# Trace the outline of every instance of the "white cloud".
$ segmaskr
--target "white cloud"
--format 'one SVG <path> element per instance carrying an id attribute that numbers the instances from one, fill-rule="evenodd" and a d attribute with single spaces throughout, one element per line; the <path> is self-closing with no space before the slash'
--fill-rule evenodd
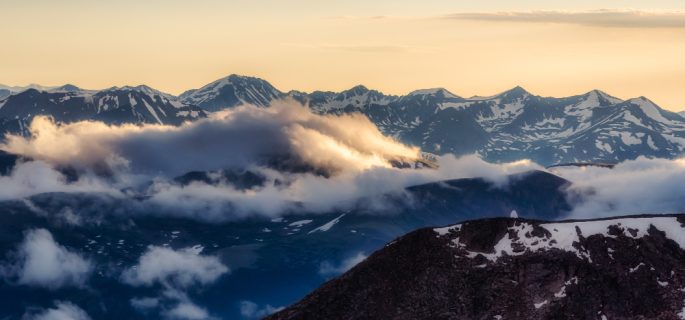
<path id="1" fill-rule="evenodd" d="M 176 250 L 164 247 L 150 246 L 146 252 L 139 259 L 138 264 L 127 269 L 122 274 L 122 281 L 133 286 L 150 286 L 159 283 L 162 287 L 159 297 L 133 298 L 130 302 L 135 309 L 143 313 L 150 313 L 156 310 L 160 310 L 160 314 L 167 319 L 186 319 L 191 320 L 212 318 L 206 309 L 193 303 L 185 290 L 192 286 L 199 285 L 207 285 L 213 283 L 221 276 L 230 270 L 221 263 L 217 257 L 200 255 L 202 247 L 198 246 Z M 164 306 L 173 301 L 174 306 L 168 310 Z"/>
<path id="2" fill-rule="evenodd" d="M 384 203 L 373 198 L 384 193 L 401 192 L 408 186 L 447 179 L 482 176 L 501 185 L 506 183 L 506 174 L 540 167 L 529 162 L 499 165 L 489 164 L 474 156 L 456 158 L 448 154 L 439 158 L 440 169 L 398 169 L 390 164 L 396 160 L 415 160 L 419 150 L 401 144 L 381 134 L 369 120 L 361 115 L 325 116 L 317 115 L 298 105 L 282 104 L 270 108 L 242 107 L 215 114 L 210 118 L 176 127 L 149 124 L 142 126 L 110 126 L 97 122 L 81 122 L 64 125 L 55 124 L 47 118 L 36 118 L 32 125 L 33 137 L 12 136 L 2 148 L 40 160 L 19 165 L 10 177 L 0 178 L 0 199 L 24 197 L 43 192 L 102 192 L 118 197 L 125 196 L 118 190 L 137 190 L 144 182 L 155 181 L 144 193 L 145 200 L 140 202 L 142 207 L 152 206 L 151 211 L 191 217 L 206 220 L 234 220 L 250 215 L 276 216 L 291 210 L 318 212 L 350 208 L 359 198 L 372 199 L 368 204 L 383 209 Z M 247 169 L 265 176 L 267 181 L 263 186 L 240 191 L 228 184 L 209 185 L 200 182 L 182 186 L 169 178 L 192 171 L 218 170 L 228 168 Z M 77 182 L 68 182 L 52 166 L 77 168 L 81 174 Z M 79 222 L 67 213 L 67 221 Z"/>
<path id="3" fill-rule="evenodd" d="M 180 302 L 170 310 L 166 310 L 163 314 L 166 319 L 191 320 L 195 320 L 210 319 L 209 312 L 208 314 L 207 310 L 188 301 Z"/>
<path id="4" fill-rule="evenodd" d="M 326 261 L 321 264 L 319 270 L 319 274 L 327 276 L 334 275 L 338 275 L 343 273 L 349 270 L 361 262 L 365 260 L 368 256 L 362 252 L 358 252 L 358 253 L 351 257 L 344 259 L 339 265 L 335 265 L 330 262 Z"/>
<path id="5" fill-rule="evenodd" d="M 106 192 L 116 194 L 116 189 L 112 188 L 105 182 L 86 175 L 76 183 L 67 183 L 66 178 L 49 164 L 42 161 L 30 161 L 17 164 L 8 176 L 0 176 L 0 200 L 23 198 L 41 193 L 56 192 Z"/>
<path id="6" fill-rule="evenodd" d="M 104 172 L 128 170 L 140 174 L 175 176 L 194 170 L 214 170 L 237 166 L 242 167 L 255 164 L 277 165 L 281 169 L 299 170 L 308 169 L 319 172 L 333 173 L 344 170 L 361 170 L 377 166 L 390 167 L 390 160 L 413 159 L 418 155 L 418 149 L 405 146 L 381 134 L 374 124 L 362 115 L 323 116 L 314 114 L 306 108 L 296 103 L 282 102 L 268 108 L 245 106 L 216 113 L 209 118 L 187 123 L 179 127 L 149 124 L 140 126 L 130 125 L 110 126 L 100 122 L 86 121 L 67 124 L 56 124 L 49 118 L 41 116 L 34 118 L 30 126 L 31 137 L 8 135 L 6 144 L 0 147 L 10 152 L 58 165 L 74 167 L 78 169 Z"/>
<path id="7" fill-rule="evenodd" d="M 681 186 L 685 178 L 685 159 L 668 160 L 664 159 L 649 159 L 641 157 L 635 160 L 626 161 L 617 165 L 612 169 L 591 167 L 585 168 L 556 168 L 554 172 L 574 183 L 569 190 L 570 198 L 577 200 L 571 214 L 572 218 L 588 218 L 635 214 L 685 213 L 685 189 Z"/>
<path id="8" fill-rule="evenodd" d="M 91 319 L 86 312 L 77 306 L 70 302 L 63 302 L 57 301 L 55 307 L 55 308 L 48 309 L 41 312 L 37 314 L 27 314 L 23 317 L 24 319 L 39 320 L 89 320 Z"/>
<path id="9" fill-rule="evenodd" d="M 129 285 L 138 286 L 149 286 L 157 283 L 172 287 L 179 287 L 183 288 L 198 284 L 209 284 L 214 282 L 222 275 L 230 271 L 227 267 L 221 263 L 217 257 L 200 255 L 201 249 L 193 248 L 187 248 L 178 250 L 162 247 L 154 246 L 150 246 L 146 252 L 140 257 L 137 265 L 124 271 L 122 275 L 122 280 Z"/>
<path id="10" fill-rule="evenodd" d="M 279 311 L 285 308 L 283 307 L 274 307 L 270 305 L 266 305 L 260 308 L 256 303 L 249 301 L 240 301 L 240 311 L 242 316 L 247 319 L 257 319 L 262 318 Z"/>
<path id="11" fill-rule="evenodd" d="M 131 306 L 135 309 L 142 312 L 146 312 L 152 309 L 156 309 L 159 306 L 160 300 L 159 298 L 151 297 L 143 297 L 141 298 L 132 298 L 130 301 Z"/>
<path id="12" fill-rule="evenodd" d="M 267 216 L 276 216 L 289 210 L 297 210 L 311 212 L 327 212 L 334 209 L 347 209 L 354 206 L 357 200 L 364 198 L 371 201 L 366 203 L 378 210 L 385 210 L 386 204 L 379 195 L 391 193 L 402 193 L 406 187 L 426 183 L 448 179 L 482 177 L 501 186 L 507 183 L 507 175 L 542 168 L 536 164 L 526 161 L 504 164 L 490 164 L 475 156 L 468 156 L 457 158 L 451 155 L 439 157 L 440 168 L 436 170 L 432 169 L 405 169 L 377 167 L 359 171 L 347 171 L 328 177 L 306 173 L 283 173 L 265 169 L 253 168 L 267 176 L 267 182 L 264 187 L 247 190 L 235 190 L 232 186 L 222 185 L 214 186 L 201 183 L 184 186 L 163 182 L 156 184 L 148 202 L 161 207 L 169 214 L 176 214 L 211 221 L 236 219 L 255 214 Z M 277 184 L 277 180 L 286 183 Z"/>
<path id="13" fill-rule="evenodd" d="M 23 241 L 19 246 L 17 254 L 17 260 L 10 265 L 3 268 L 6 276 L 16 280 L 18 284 L 43 287 L 50 289 L 56 289 L 68 286 L 83 287 L 93 269 L 90 261 L 56 243 L 51 233 L 44 229 L 35 229 L 27 232 Z"/>

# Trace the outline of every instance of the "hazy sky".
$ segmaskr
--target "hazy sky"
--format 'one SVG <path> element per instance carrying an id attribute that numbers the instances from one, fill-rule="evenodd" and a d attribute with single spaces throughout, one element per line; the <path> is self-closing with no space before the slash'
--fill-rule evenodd
<path id="1" fill-rule="evenodd" d="M 616 0 L 518 1 L 382 0 L 378 1 L 362 0 L 333 1 L 329 0 L 148 0 L 144 1 L 62 0 L 0 0 L 0 83 L 11 85 L 34 83 L 49 85 L 72 83 L 82 87 L 95 89 L 118 85 L 146 84 L 161 90 L 176 94 L 233 73 L 262 77 L 282 90 L 341 90 L 360 84 L 392 94 L 403 94 L 416 88 L 443 87 L 463 96 L 494 94 L 519 84 L 535 94 L 560 96 L 581 93 L 598 87 L 623 99 L 644 95 L 668 109 L 685 111 L 685 0 L 620 1 Z"/>

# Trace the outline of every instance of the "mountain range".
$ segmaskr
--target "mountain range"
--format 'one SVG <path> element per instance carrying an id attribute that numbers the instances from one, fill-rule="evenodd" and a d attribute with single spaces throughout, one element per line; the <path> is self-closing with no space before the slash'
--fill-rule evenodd
<path id="1" fill-rule="evenodd" d="M 319 114 L 363 113 L 385 134 L 419 147 L 424 151 L 437 154 L 450 153 L 460 155 L 476 153 L 486 160 L 496 162 L 530 159 L 545 165 L 564 163 L 591 162 L 613 163 L 642 156 L 665 158 L 680 157 L 685 150 L 685 118 L 680 114 L 664 110 L 645 97 L 623 100 L 598 90 L 570 97 L 558 98 L 536 96 L 519 87 L 488 97 L 460 97 L 443 88 L 417 90 L 403 96 L 387 95 L 360 85 L 341 92 L 316 91 L 309 93 L 295 91 L 283 92 L 260 78 L 231 75 L 197 89 L 189 90 L 178 96 L 163 93 L 146 86 L 111 88 L 100 91 L 84 90 L 72 85 L 57 87 L 43 87 L 36 85 L 26 88 L 0 87 L 0 132 L 28 134 L 27 127 L 33 117 L 40 114 L 51 115 L 56 121 L 67 122 L 90 119 L 113 123 L 155 123 L 173 125 L 204 117 L 209 113 L 246 104 L 265 107 L 284 99 L 297 101 Z"/>

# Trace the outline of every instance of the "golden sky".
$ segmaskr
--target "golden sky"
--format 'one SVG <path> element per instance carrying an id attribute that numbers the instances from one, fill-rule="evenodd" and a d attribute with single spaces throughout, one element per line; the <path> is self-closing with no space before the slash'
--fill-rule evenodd
<path id="1" fill-rule="evenodd" d="M 444 87 L 460 96 L 489 95 L 520 85 L 533 93 L 548 96 L 561 96 L 583 93 L 592 89 L 601 89 L 621 98 L 646 96 L 667 109 L 685 111 L 685 2 L 668 0 L 632 1 L 605 0 L 601 1 L 542 1 L 534 0 L 512 1 L 495 0 L 471 1 L 426 0 L 422 1 L 390 0 L 367 1 L 293 0 L 152 0 L 144 1 L 122 0 L 114 2 L 99 0 L 0 0 L 0 83 L 11 85 L 72 83 L 82 87 L 96 89 L 119 85 L 146 84 L 161 90 L 176 94 L 233 73 L 262 77 L 281 90 L 342 90 L 360 84 L 391 94 L 404 94 L 417 88 Z"/>

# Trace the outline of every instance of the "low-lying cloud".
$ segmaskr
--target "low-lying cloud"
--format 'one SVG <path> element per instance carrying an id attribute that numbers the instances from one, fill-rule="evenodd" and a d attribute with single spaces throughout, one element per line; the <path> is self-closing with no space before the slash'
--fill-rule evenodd
<path id="1" fill-rule="evenodd" d="M 244 106 L 214 114 L 209 118 L 187 123 L 179 127 L 149 124 L 140 126 L 132 125 L 111 126 L 101 122 L 85 121 L 68 124 L 56 124 L 49 118 L 41 116 L 35 117 L 30 126 L 31 137 L 13 135 L 7 136 L 7 143 L 0 147 L 12 153 L 66 167 L 99 172 L 126 171 L 135 174 L 160 175 L 171 177 L 183 174 L 191 170 L 206 171 L 254 165 L 275 166 L 280 169 L 296 171 L 308 170 L 329 174 L 350 170 L 362 170 L 374 167 L 390 167 L 391 161 L 416 159 L 420 150 L 408 147 L 382 135 L 375 125 L 362 115 L 322 116 L 313 114 L 306 108 L 295 103 L 283 103 L 267 108 Z"/>
<path id="2" fill-rule="evenodd" d="M 240 312 L 242 317 L 246 319 L 261 319 L 267 316 L 284 309 L 284 307 L 274 307 L 270 305 L 266 305 L 261 307 L 257 304 L 251 301 L 240 301 Z"/>
<path id="3" fill-rule="evenodd" d="M 612 169 L 595 167 L 579 168 L 567 168 L 555 169 L 553 172 L 573 182 L 569 190 L 570 198 L 578 199 L 571 214 L 571 218 L 590 218 L 637 214 L 648 214 L 681 213 L 685 212 L 685 189 L 681 186 L 685 178 L 685 159 L 670 160 L 666 159 L 649 159 L 642 157 L 635 160 L 626 161 L 617 165 Z"/>
<path id="4" fill-rule="evenodd" d="M 629 10 L 619 10 L 603 9 L 605 10 L 583 11 L 540 11 L 485 12 L 469 12 L 451 14 L 443 17 L 447 19 L 504 22 L 535 23 L 569 24 L 593 27 L 614 28 L 685 28 L 685 12 L 673 11 L 675 12 L 656 12 Z"/>
<path id="5" fill-rule="evenodd" d="M 19 284 L 23 285 L 41 287 L 51 289 L 56 289 L 69 286 L 76 287 L 84 287 L 93 268 L 91 262 L 75 252 L 71 251 L 57 243 L 50 232 L 44 229 L 36 229 L 26 232 L 23 242 L 19 245 L 15 260 L 2 268 L 4 277 L 14 280 Z"/>
<path id="6" fill-rule="evenodd" d="M 176 214 L 214 221 L 230 218 L 242 218 L 249 215 L 277 216 L 281 214 L 294 211 L 311 212 L 328 212 L 332 210 L 345 210 L 353 207 L 359 198 L 371 199 L 367 203 L 382 212 L 385 204 L 377 196 L 390 193 L 402 193 L 406 187 L 448 179 L 478 177 L 483 177 L 502 187 L 507 181 L 507 175 L 542 168 L 536 164 L 526 161 L 497 165 L 488 163 L 475 156 L 468 156 L 457 158 L 451 155 L 438 157 L 439 169 L 404 169 L 389 167 L 376 167 L 360 171 L 344 171 L 332 177 L 328 177 L 307 173 L 285 173 L 267 169 L 254 169 L 267 176 L 267 183 L 262 187 L 246 190 L 236 190 L 232 185 L 209 185 L 202 182 L 183 186 L 177 184 L 160 182 L 155 185 L 148 202 L 166 209 L 169 214 Z M 227 212 L 231 213 L 232 217 L 226 217 Z"/>
<path id="7" fill-rule="evenodd" d="M 163 312 L 163 316 L 167 319 L 178 320 L 202 320 L 211 318 L 207 310 L 206 309 L 188 301 L 180 302 L 172 308 Z"/>
<path id="8" fill-rule="evenodd" d="M 353 207 L 358 199 L 364 198 L 377 209 L 385 207 L 382 201 L 373 201 L 377 195 L 401 192 L 409 186 L 447 179 L 471 177 L 483 177 L 500 185 L 506 184 L 507 175 L 541 167 L 527 161 L 499 165 L 486 163 L 474 155 L 458 158 L 451 155 L 437 156 L 439 167 L 435 169 L 415 169 L 420 151 L 382 135 L 368 119 L 360 115 L 326 116 L 317 115 L 297 104 L 282 104 L 269 108 L 241 107 L 214 114 L 210 118 L 176 127 L 150 124 L 141 126 L 126 125 L 114 126 L 89 121 L 58 125 L 48 118 L 37 117 L 31 125 L 32 137 L 10 136 L 7 143 L 0 147 L 34 161 L 21 162 L 7 177 L 0 177 L 0 200 L 20 198 L 46 192 L 96 192 L 118 197 L 135 196 L 146 211 L 213 221 L 233 220 L 255 215 L 276 216 L 290 212 L 325 212 Z M 210 172 L 214 170 L 248 171 L 264 178 L 264 184 L 242 189 L 226 181 L 178 183 L 174 178 L 192 171 Z M 78 179 L 72 182 L 64 175 L 65 171 L 78 173 Z"/>
<path id="9" fill-rule="evenodd" d="M 155 297 L 143 297 L 139 298 L 132 298 L 130 301 L 131 306 L 138 311 L 143 313 L 147 313 L 149 311 L 156 309 L 160 303 L 160 299 Z"/>
<path id="10" fill-rule="evenodd" d="M 52 165 L 42 161 L 31 161 L 17 164 L 8 176 L 0 176 L 0 200 L 13 199 L 18 199 L 42 193 L 57 192 L 111 192 L 118 193 L 117 189 L 113 189 L 111 184 L 101 179 L 86 175 L 82 176 L 78 181 L 71 183 L 67 183 L 67 177 L 63 174 L 55 169 Z"/>
<path id="11" fill-rule="evenodd" d="M 349 270 L 361 262 L 365 260 L 368 256 L 362 252 L 359 252 L 353 256 L 347 258 L 342 261 L 336 265 L 328 261 L 324 261 L 320 266 L 319 270 L 319 274 L 326 276 L 330 276 L 337 275 L 341 274 Z"/>
<path id="12" fill-rule="evenodd" d="M 193 302 L 185 291 L 191 287 L 204 286 L 210 285 L 216 281 L 223 275 L 228 273 L 229 269 L 214 256 L 201 255 L 203 248 L 199 246 L 174 250 L 170 248 L 155 246 L 150 246 L 146 252 L 140 257 L 137 264 L 123 271 L 121 278 L 124 283 L 133 286 L 152 286 L 156 284 L 161 285 L 161 293 L 159 297 L 150 297 L 134 298 L 130 300 L 131 306 L 141 313 L 146 314 L 157 312 L 165 319 L 182 319 L 195 320 L 212 318 L 206 309 Z M 171 303 L 171 307 L 166 306 Z"/>
<path id="13" fill-rule="evenodd" d="M 499 164 L 486 163 L 475 155 L 459 157 L 448 155 L 436 156 L 437 168 L 418 169 L 412 166 L 420 157 L 419 150 L 383 136 L 369 120 L 360 115 L 319 116 L 298 105 L 285 103 L 271 108 L 241 107 L 214 114 L 210 118 L 176 127 L 157 125 L 132 125 L 112 126 L 90 121 L 56 125 L 48 118 L 37 118 L 31 126 L 32 137 L 11 136 L 1 148 L 29 159 L 19 163 L 8 176 L 0 176 L 0 200 L 25 198 L 45 192 L 102 193 L 122 199 L 136 199 L 132 212 L 151 212 L 210 221 L 228 221 L 254 216 L 272 217 L 294 212 L 321 213 L 355 208 L 361 199 L 374 211 L 386 210 L 386 194 L 403 194 L 406 187 L 448 179 L 482 177 L 501 187 L 507 186 L 508 175 L 543 168 L 529 161 Z M 685 212 L 683 189 L 678 186 L 685 176 L 683 160 L 639 159 L 618 164 L 613 170 L 598 168 L 570 168 L 553 170 L 574 183 L 568 197 L 574 201 L 573 217 L 594 217 L 620 214 Z M 220 179 L 211 183 L 201 179 L 180 184 L 175 178 L 192 171 L 217 172 L 217 170 L 249 172 L 263 179 L 260 184 L 241 187 Z M 64 220 L 72 224 L 83 223 L 71 212 L 65 212 Z M 75 172 L 78 179 L 66 177 L 65 172 Z"/>
<path id="14" fill-rule="evenodd" d="M 91 320 L 90 316 L 82 309 L 76 305 L 70 302 L 66 301 L 57 301 L 54 308 L 50 308 L 46 310 L 43 310 L 37 313 L 32 313 L 26 314 L 22 317 L 23 319 L 38 320 Z"/>
<path id="15" fill-rule="evenodd" d="M 135 286 L 149 286 L 158 283 L 175 287 L 184 288 L 198 284 L 206 284 L 213 283 L 222 275 L 229 271 L 228 267 L 222 264 L 217 257 L 201 255 L 202 248 L 196 247 L 176 250 L 164 247 L 152 246 L 140 257 L 137 265 L 124 271 L 122 278 L 125 283 Z"/>

